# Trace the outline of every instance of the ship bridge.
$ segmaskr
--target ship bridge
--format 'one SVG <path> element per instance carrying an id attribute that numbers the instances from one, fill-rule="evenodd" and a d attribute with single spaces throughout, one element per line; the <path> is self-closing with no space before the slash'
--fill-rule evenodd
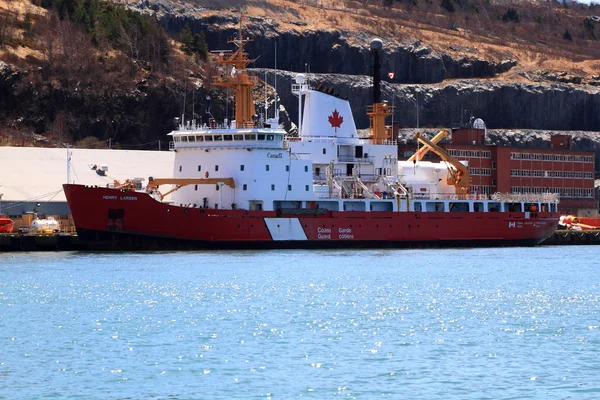
<path id="1" fill-rule="evenodd" d="M 203 129 L 199 130 L 189 129 L 182 129 L 168 134 L 174 138 L 169 147 L 170 150 L 185 149 L 205 149 L 228 148 L 247 148 L 288 149 L 287 143 L 284 139 L 286 133 L 283 129 L 260 128 L 252 128 L 250 129 Z"/>

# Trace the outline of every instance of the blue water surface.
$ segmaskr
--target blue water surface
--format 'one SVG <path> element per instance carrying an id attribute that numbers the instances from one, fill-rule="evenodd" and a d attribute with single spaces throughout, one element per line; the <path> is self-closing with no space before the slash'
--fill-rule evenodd
<path id="1" fill-rule="evenodd" d="M 600 399 L 600 288 L 597 262 L 600 246 L 481 249 L 181 252 L 163 253 L 0 253 L 0 399 L 74 398 L 133 399 L 381 398 L 434 399 Z"/>

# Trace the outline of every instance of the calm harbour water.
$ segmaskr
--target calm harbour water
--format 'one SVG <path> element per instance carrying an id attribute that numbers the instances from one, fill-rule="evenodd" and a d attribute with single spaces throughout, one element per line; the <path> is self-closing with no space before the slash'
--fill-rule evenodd
<path id="1" fill-rule="evenodd" d="M 188 252 L 138 254 L 62 253 L 0 253 L 0 398 L 214 399 L 307 398 L 514 399 L 600 399 L 600 279 L 597 266 L 600 246 L 483 249 Z"/>

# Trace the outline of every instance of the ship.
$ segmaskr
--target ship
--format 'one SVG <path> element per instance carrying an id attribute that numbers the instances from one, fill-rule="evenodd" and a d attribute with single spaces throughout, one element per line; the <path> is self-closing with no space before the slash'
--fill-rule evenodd
<path id="1" fill-rule="evenodd" d="M 401 247 L 425 247 L 535 245 L 545 240 L 556 230 L 559 219 L 557 194 L 539 194 L 473 193 L 468 165 L 449 154 L 438 143 L 449 135 L 443 129 L 431 139 L 418 133 L 414 136 L 420 146 L 408 160 L 399 161 L 397 142 L 384 122 L 395 109 L 382 99 L 380 85 L 382 40 L 374 39 L 370 47 L 373 59 L 373 104 L 366 109 L 371 121 L 367 136 L 360 134 L 355 125 L 349 101 L 338 96 L 331 90 L 313 87 L 305 74 L 296 74 L 291 93 L 298 97 L 298 133 L 293 137 L 279 125 L 277 110 L 273 118 L 257 116 L 251 91 L 259 79 L 247 71 L 251 60 L 243 48 L 251 39 L 243 37 L 241 17 L 237 38 L 230 40 L 236 49 L 218 54 L 218 73 L 212 80 L 216 86 L 230 89 L 235 95 L 235 120 L 218 122 L 213 117 L 205 124 L 181 118 L 171 136 L 170 150 L 175 151 L 173 177 L 149 177 L 145 189 L 127 181 L 100 188 L 67 182 L 63 187 L 81 243 L 93 249 L 225 249 Z M 441 161 L 434 162 L 423 159 L 428 152 L 434 152 Z"/>

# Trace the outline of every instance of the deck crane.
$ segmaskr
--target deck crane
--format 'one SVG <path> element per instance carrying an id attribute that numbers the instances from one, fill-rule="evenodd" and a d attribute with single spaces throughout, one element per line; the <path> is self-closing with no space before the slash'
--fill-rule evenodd
<path id="1" fill-rule="evenodd" d="M 427 144 L 417 150 L 407 161 L 421 161 L 424 157 L 431 149 Z M 430 141 L 435 144 L 436 144 L 443 139 L 449 136 L 448 132 L 444 128 L 434 136 Z"/>
<path id="2" fill-rule="evenodd" d="M 455 185 L 456 194 L 461 195 L 466 194 L 471 182 L 470 174 L 467 166 L 466 166 L 443 149 L 438 146 L 430 140 L 424 137 L 420 133 L 416 133 L 414 139 L 429 147 L 429 149 L 435 153 L 447 164 L 448 172 L 447 185 Z"/>

